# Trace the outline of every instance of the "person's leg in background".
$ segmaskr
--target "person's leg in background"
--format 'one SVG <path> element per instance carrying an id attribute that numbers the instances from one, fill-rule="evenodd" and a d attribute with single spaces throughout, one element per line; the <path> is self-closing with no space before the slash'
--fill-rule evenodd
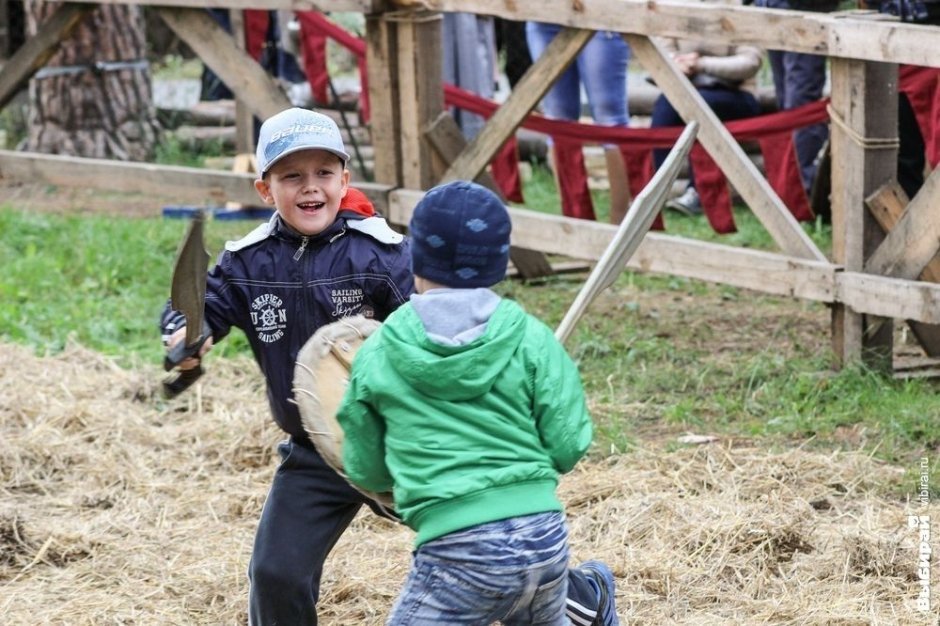
<path id="1" fill-rule="evenodd" d="M 789 52 L 784 52 L 783 56 L 785 90 L 782 101 L 778 93 L 778 102 L 785 111 L 819 100 L 822 96 L 826 79 L 826 58 L 817 55 Z M 808 195 L 814 183 L 819 153 L 828 137 L 828 128 L 826 124 L 817 124 L 795 131 L 794 142 L 804 187 Z"/>
<path id="2" fill-rule="evenodd" d="M 551 119 L 575 121 L 579 119 L 581 114 L 581 81 L 577 63 L 572 63 L 559 77 L 543 97 L 540 103 L 542 114 Z M 549 140 L 549 164 L 555 180 L 556 186 L 562 196 L 562 211 L 566 216 L 594 219 L 593 207 L 589 205 L 590 198 L 586 188 L 576 190 L 578 194 L 584 193 L 584 206 L 566 206 L 559 165 L 562 154 L 557 146 Z M 533 61 L 538 59 L 552 40 L 562 28 L 560 25 L 537 22 L 526 22 L 527 43 Z M 577 199 L 571 199 L 569 204 L 578 205 Z"/>
<path id="3" fill-rule="evenodd" d="M 627 94 L 627 74 L 630 55 L 630 49 L 620 34 L 615 32 L 597 32 L 579 55 L 577 61 L 579 74 L 583 82 L 592 116 L 596 123 L 609 126 L 629 126 L 629 110 Z M 632 199 L 625 165 L 622 154 L 617 146 L 604 146 L 606 166 L 610 188 L 610 223 L 619 224 L 625 216 Z"/>
<path id="4" fill-rule="evenodd" d="M 747 90 L 716 87 L 698 89 L 699 93 L 721 121 L 730 121 L 760 115 L 760 105 L 754 95 Z M 689 186 L 683 195 L 667 202 L 666 206 L 688 215 L 696 215 L 701 213 L 701 206 L 695 188 L 694 173 L 690 165 L 689 170 Z M 681 126 L 685 122 L 664 96 L 660 96 L 654 103 L 652 115 L 651 127 Z M 669 149 L 655 149 L 653 155 L 655 169 L 660 167 L 668 154 Z"/>

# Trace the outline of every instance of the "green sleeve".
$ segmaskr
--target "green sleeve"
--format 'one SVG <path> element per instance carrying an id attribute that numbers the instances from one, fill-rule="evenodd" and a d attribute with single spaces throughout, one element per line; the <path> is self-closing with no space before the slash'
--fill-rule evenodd
<path id="1" fill-rule="evenodd" d="M 337 420 L 344 432 L 344 439 L 342 452 L 344 471 L 351 482 L 363 489 L 374 492 L 391 492 L 393 485 L 393 480 L 385 463 L 385 425 L 382 417 L 369 402 L 366 385 L 356 373 L 357 366 L 361 361 L 358 354 L 353 364 L 353 374 L 337 414 Z"/>
<path id="2" fill-rule="evenodd" d="M 571 470 L 587 451 L 593 436 L 591 417 L 588 411 L 579 372 L 575 364 L 548 328 L 539 329 L 542 334 L 542 349 L 533 351 L 536 356 L 536 370 L 534 374 L 534 409 L 536 422 L 542 442 L 552 459 L 558 472 L 565 473 Z"/>

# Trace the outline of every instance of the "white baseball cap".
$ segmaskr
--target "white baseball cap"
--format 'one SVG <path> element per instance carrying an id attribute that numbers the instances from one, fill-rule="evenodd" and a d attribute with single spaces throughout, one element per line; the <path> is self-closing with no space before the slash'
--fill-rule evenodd
<path id="1" fill-rule="evenodd" d="M 338 126 L 330 117 L 310 110 L 299 108 L 290 108 L 267 119 L 261 126 L 256 154 L 259 173 L 263 175 L 279 160 L 288 155 L 302 150 L 317 149 L 328 151 L 343 160 L 344 164 L 349 161 L 349 155 L 346 151 Z"/>

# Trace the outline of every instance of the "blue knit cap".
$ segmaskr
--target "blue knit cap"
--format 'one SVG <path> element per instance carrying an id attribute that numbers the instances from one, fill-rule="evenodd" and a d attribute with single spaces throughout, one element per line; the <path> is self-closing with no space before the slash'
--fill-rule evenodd
<path id="1" fill-rule="evenodd" d="M 412 268 L 415 275 L 448 287 L 457 288 L 489 287 L 501 281 L 505 276 L 509 257 L 511 222 L 506 208 L 498 196 L 489 190 L 473 182 L 456 181 L 432 188 L 416 206 L 409 226 L 412 239 Z"/>

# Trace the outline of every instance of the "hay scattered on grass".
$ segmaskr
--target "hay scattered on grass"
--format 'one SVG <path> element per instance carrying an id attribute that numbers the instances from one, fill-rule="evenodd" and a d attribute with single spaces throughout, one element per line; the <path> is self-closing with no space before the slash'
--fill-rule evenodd
<path id="1" fill-rule="evenodd" d="M 246 573 L 254 529 L 275 464 L 274 444 L 282 437 L 270 421 L 256 367 L 248 360 L 210 360 L 208 373 L 196 390 L 170 403 L 160 399 L 158 368 L 122 369 L 101 355 L 73 345 L 56 357 L 37 358 L 24 348 L 4 344 L 0 359 L 0 610 L 4 623 L 121 624 L 245 624 Z M 561 495 L 567 504 L 574 559 L 604 558 L 617 574 L 619 614 L 636 624 L 936 623 L 917 611 L 917 533 L 906 526 L 909 512 L 940 520 L 940 509 L 902 501 L 904 472 L 860 454 L 818 454 L 795 448 L 781 453 L 716 444 L 673 451 L 640 450 L 624 456 L 583 463 L 562 482 Z M 326 567 L 320 611 L 322 624 L 381 624 L 408 570 L 412 534 L 408 530 L 363 512 L 341 540 Z"/>

